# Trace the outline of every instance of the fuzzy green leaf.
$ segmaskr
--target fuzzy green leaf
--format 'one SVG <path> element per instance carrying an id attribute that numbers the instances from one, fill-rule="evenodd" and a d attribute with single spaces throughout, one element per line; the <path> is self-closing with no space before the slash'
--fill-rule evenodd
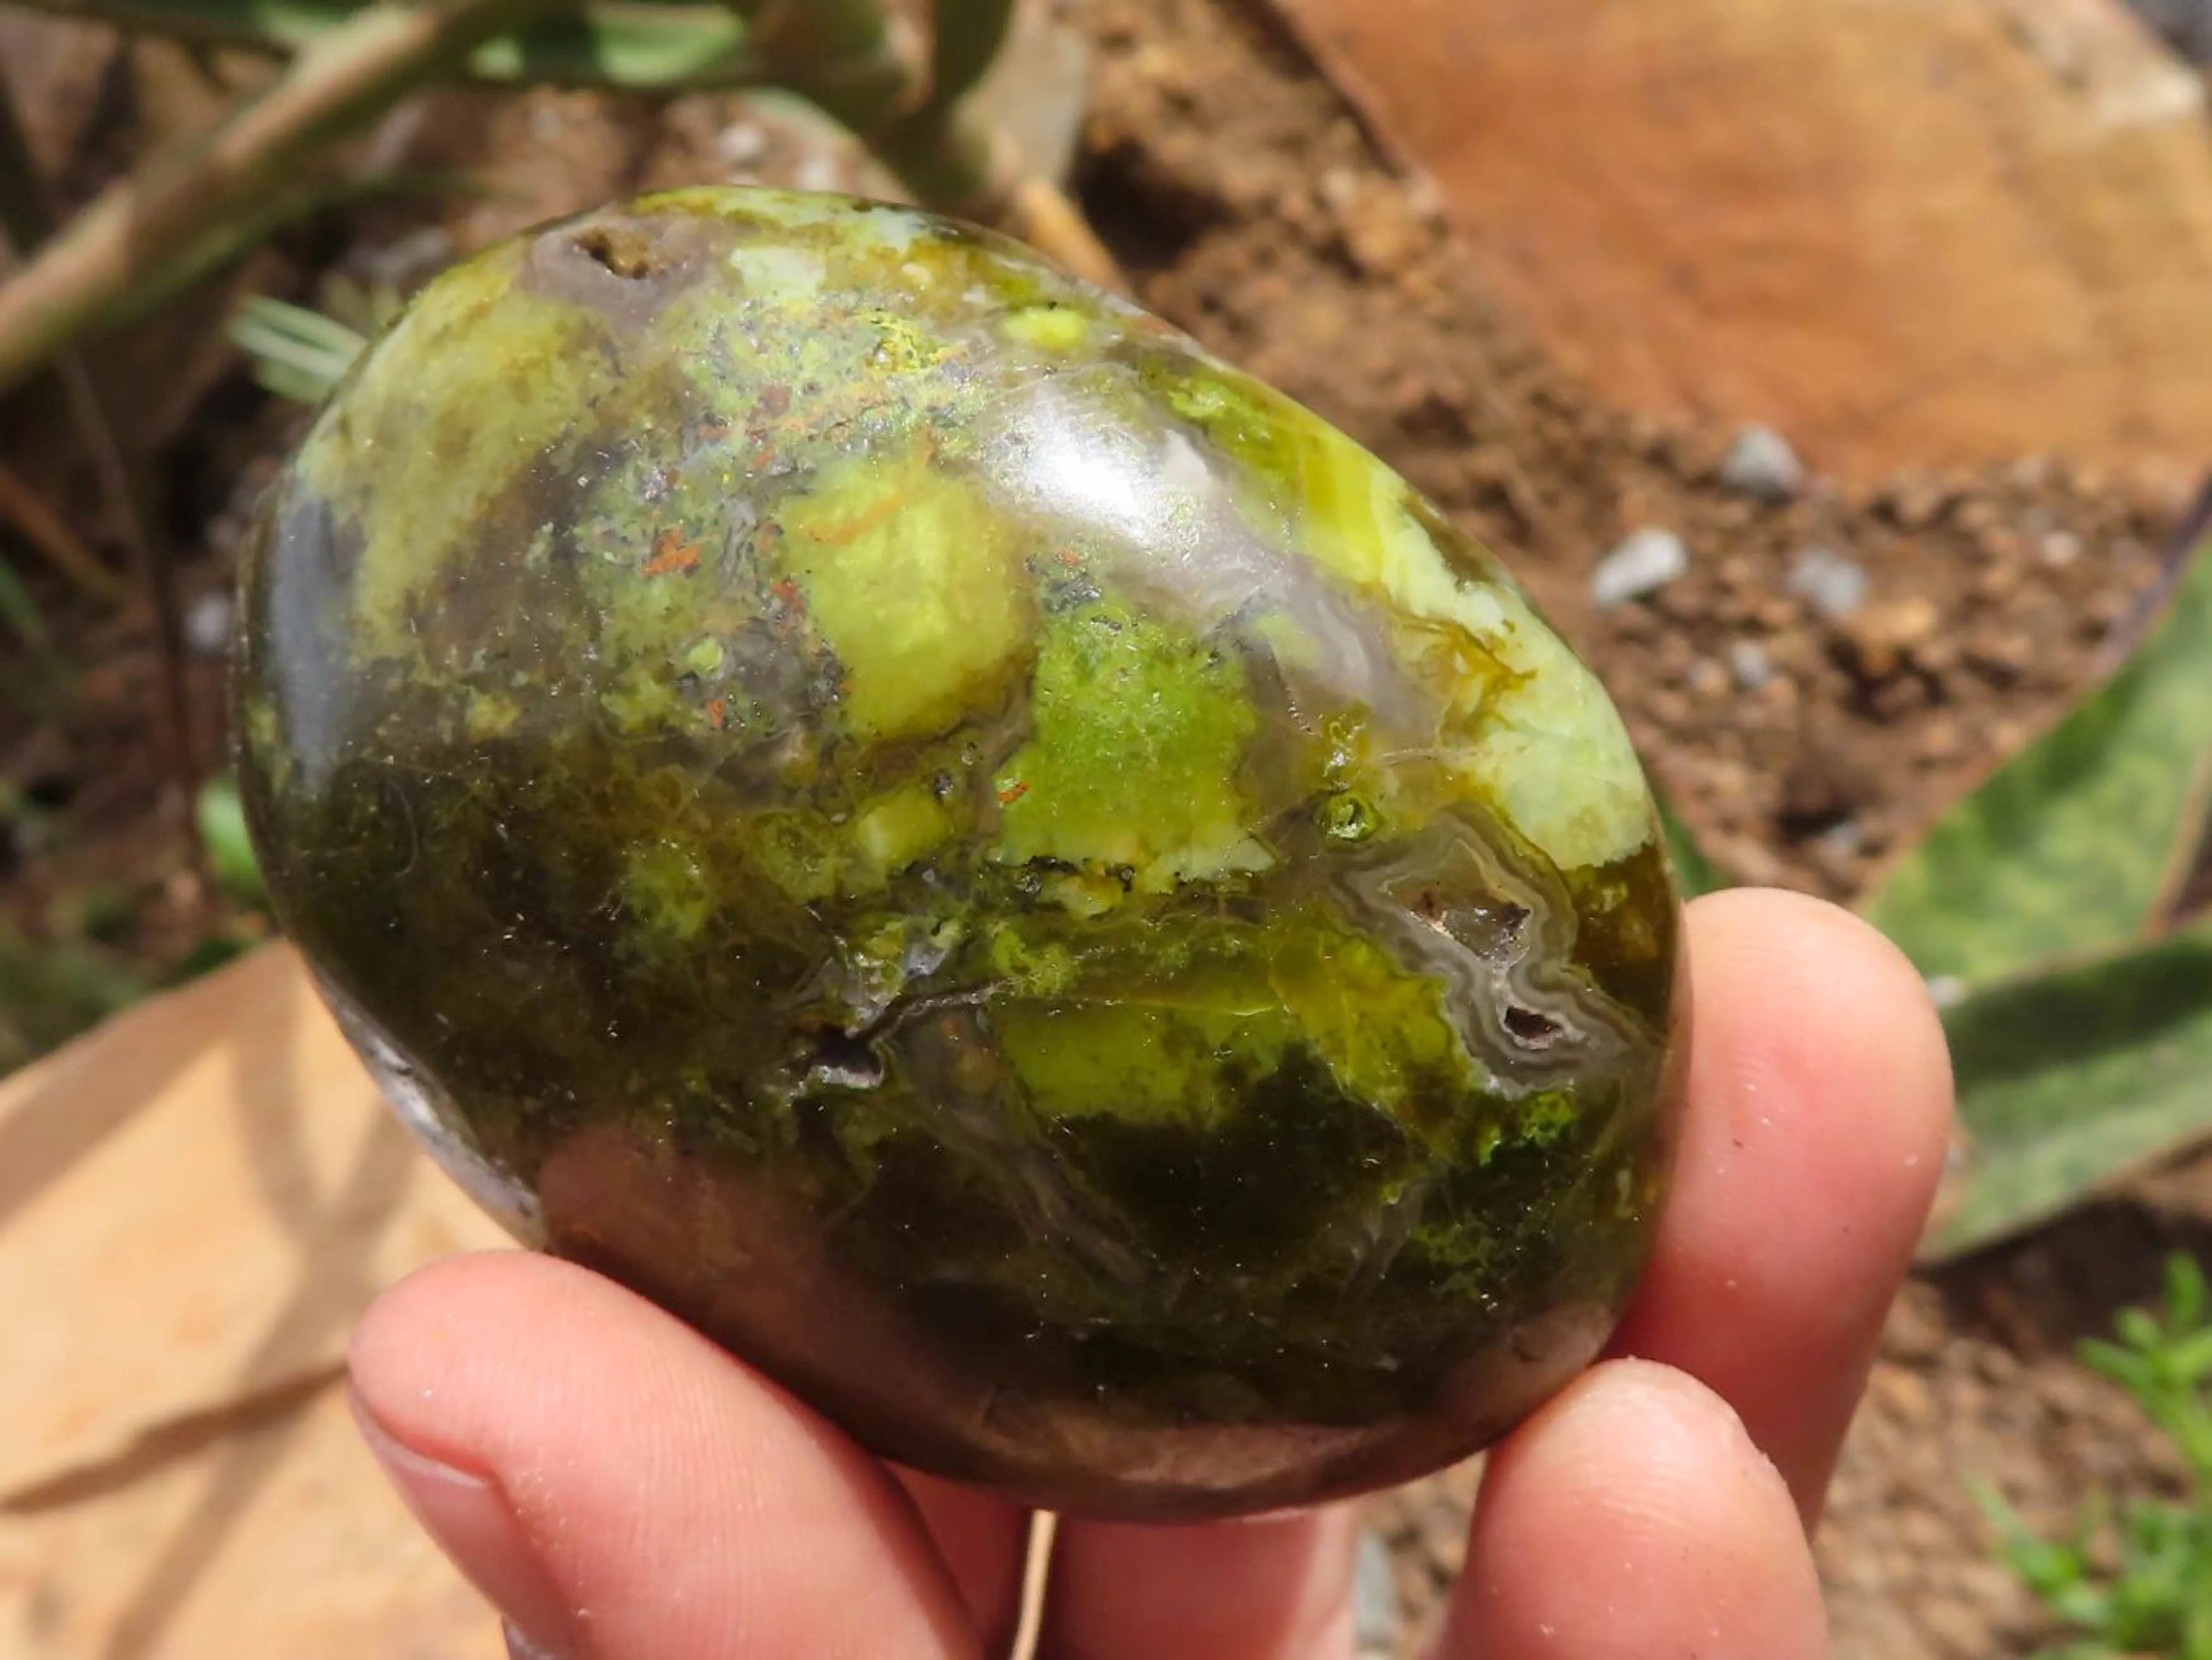
<path id="1" fill-rule="evenodd" d="M 2143 938 L 2164 926 L 2180 871 L 2204 822 L 2206 789 L 2212 782 L 2212 557 L 2205 512 L 2198 513 L 2166 612 L 2130 661 L 2051 730 L 2015 755 L 1940 820 L 1862 903 L 1863 912 L 1932 977 L 1954 977 L 1971 984 L 2006 977 L 2035 964 Z"/>
<path id="2" fill-rule="evenodd" d="M 1947 1186 L 1942 1220 L 1923 1249 L 1925 1260 L 1941 1260 L 2002 1238 L 2057 1213 L 2087 1194 L 2212 1133 L 2212 925 L 2202 925 L 2151 946 L 2132 947 L 1976 990 L 1945 1012 L 1967 1155 Z"/>
<path id="3" fill-rule="evenodd" d="M 1735 885 L 1732 880 L 1706 852 L 1692 830 L 1655 786 L 1655 794 L 1662 829 L 1682 896 L 1686 900 Z"/>
<path id="4" fill-rule="evenodd" d="M 76 940 L 33 942 L 0 927 L 0 1076 L 33 1060 L 143 995 L 146 986 L 120 957 L 96 946 Z"/>
<path id="5" fill-rule="evenodd" d="M 491 84 L 550 83 L 653 91 L 725 88 L 757 84 L 762 78 L 761 64 L 749 46 L 744 21 L 727 5 L 617 2 L 550 14 L 511 33 L 495 37 L 474 47 L 460 67 L 468 79 Z M 133 32 L 285 55 L 305 49 L 362 9 L 354 0 L 30 0 L 39 9 L 103 20 Z"/>
<path id="6" fill-rule="evenodd" d="M 2179 1255 L 2170 1263 L 2168 1305 L 2163 1320 L 2138 1309 L 2118 1322 L 2118 1344 L 2093 1341 L 2083 1347 L 2086 1360 L 2122 1383 L 2159 1432 L 2179 1448 L 2191 1471 L 2187 1495 L 2179 1504 L 2162 1498 L 2119 1499 L 2094 1492 L 2065 1538 L 2048 1541 L 2035 1534 L 1986 1482 L 1973 1482 L 1972 1491 L 1997 1535 L 2000 1552 L 2056 1623 L 2080 1639 L 2037 1651 L 2041 1660 L 2114 1660 L 2121 1655 L 2179 1660 L 2212 1660 L 2212 1404 L 2206 1400 L 2206 1377 L 2185 1360 L 2204 1341 L 2203 1279 L 2192 1260 Z"/>
<path id="7" fill-rule="evenodd" d="M 222 888 L 239 903 L 258 905 L 267 903 L 262 874 L 246 830 L 245 814 L 235 781 L 227 777 L 211 779 L 203 787 L 196 807 L 196 820 L 211 870 Z"/>

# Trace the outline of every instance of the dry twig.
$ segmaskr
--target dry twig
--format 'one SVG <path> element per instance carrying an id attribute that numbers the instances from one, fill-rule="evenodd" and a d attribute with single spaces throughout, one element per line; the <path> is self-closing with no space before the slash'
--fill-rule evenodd
<path id="1" fill-rule="evenodd" d="M 23 543 L 74 587 L 106 605 L 120 606 L 130 601 L 130 587 L 79 538 L 64 520 L 3 462 L 0 462 L 0 521 L 15 529 Z"/>
<path id="2" fill-rule="evenodd" d="M 422 6 L 386 3 L 371 6 L 302 52 L 274 84 L 198 143 L 163 157 L 106 192 L 34 253 L 0 292 L 0 394 L 14 387 L 86 327 L 97 322 L 141 282 L 188 250 L 208 228 L 246 214 L 338 138 L 390 106 L 454 57 L 545 5 L 548 0 L 446 0 Z"/>

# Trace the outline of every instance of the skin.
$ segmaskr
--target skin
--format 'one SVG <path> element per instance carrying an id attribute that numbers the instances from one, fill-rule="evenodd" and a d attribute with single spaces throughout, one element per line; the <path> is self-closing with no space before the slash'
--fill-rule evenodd
<path id="1" fill-rule="evenodd" d="M 1895 948 L 1844 912 L 1796 895 L 1742 891 L 1701 900 L 1689 913 L 1695 1032 L 1678 1184 L 1646 1276 L 1609 1355 L 1494 1448 L 1436 1660 L 1812 1660 L 1827 1651 L 1808 1531 L 1930 1201 L 1946 1146 L 1951 1082 L 1940 1028 L 1918 977 Z M 755 1373 L 651 1305 L 581 1269 L 538 1256 L 462 1258 L 424 1271 L 385 1296 L 363 1323 L 351 1353 L 356 1404 L 370 1443 L 423 1525 L 520 1633 L 519 1648 L 577 1660 L 761 1660 L 787 1656 L 967 1660 L 1003 1653 L 1014 1623 L 1024 1517 L 1000 1501 L 885 1468 Z M 1350 1655 L 1352 1510 L 1340 1506 L 1283 1518 L 1170 1528 L 1070 1523 L 1060 1534 L 1042 1651 L 1052 1660 L 1334 1660 Z"/>

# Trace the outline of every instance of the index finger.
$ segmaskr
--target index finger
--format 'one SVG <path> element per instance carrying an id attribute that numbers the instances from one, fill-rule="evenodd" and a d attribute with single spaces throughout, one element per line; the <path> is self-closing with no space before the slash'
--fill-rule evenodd
<path id="1" fill-rule="evenodd" d="M 1901 953 L 1867 924 L 1827 903 L 1782 891 L 1737 891 L 1701 899 L 1692 910 L 1692 1051 L 1675 1187 L 1644 1279 L 1613 1351 L 1666 1363 L 1697 1377 L 1732 1404 L 1757 1445 L 1779 1467 L 1808 1524 L 1812 1522 L 1879 1342 L 1883 1320 L 1920 1237 L 1948 1145 L 1951 1077 L 1942 1031 L 1922 979 Z"/>

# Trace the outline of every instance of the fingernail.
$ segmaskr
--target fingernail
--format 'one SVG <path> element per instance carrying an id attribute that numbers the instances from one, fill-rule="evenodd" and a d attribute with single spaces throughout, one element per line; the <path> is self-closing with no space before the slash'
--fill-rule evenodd
<path id="1" fill-rule="evenodd" d="M 560 1657 L 529 1639 L 510 1621 L 503 1621 L 502 1627 L 505 1643 L 509 1660 L 562 1660 Z"/>
<path id="2" fill-rule="evenodd" d="M 351 1397 L 353 1411 L 364 1439 L 412 1514 L 466 1577 L 505 1616 L 508 1651 L 518 1660 L 553 1660 L 579 1651 L 573 1640 L 573 1625 L 565 1601 L 505 1496 L 490 1476 L 461 1468 L 410 1446 L 380 1422 L 356 1392 Z"/>

